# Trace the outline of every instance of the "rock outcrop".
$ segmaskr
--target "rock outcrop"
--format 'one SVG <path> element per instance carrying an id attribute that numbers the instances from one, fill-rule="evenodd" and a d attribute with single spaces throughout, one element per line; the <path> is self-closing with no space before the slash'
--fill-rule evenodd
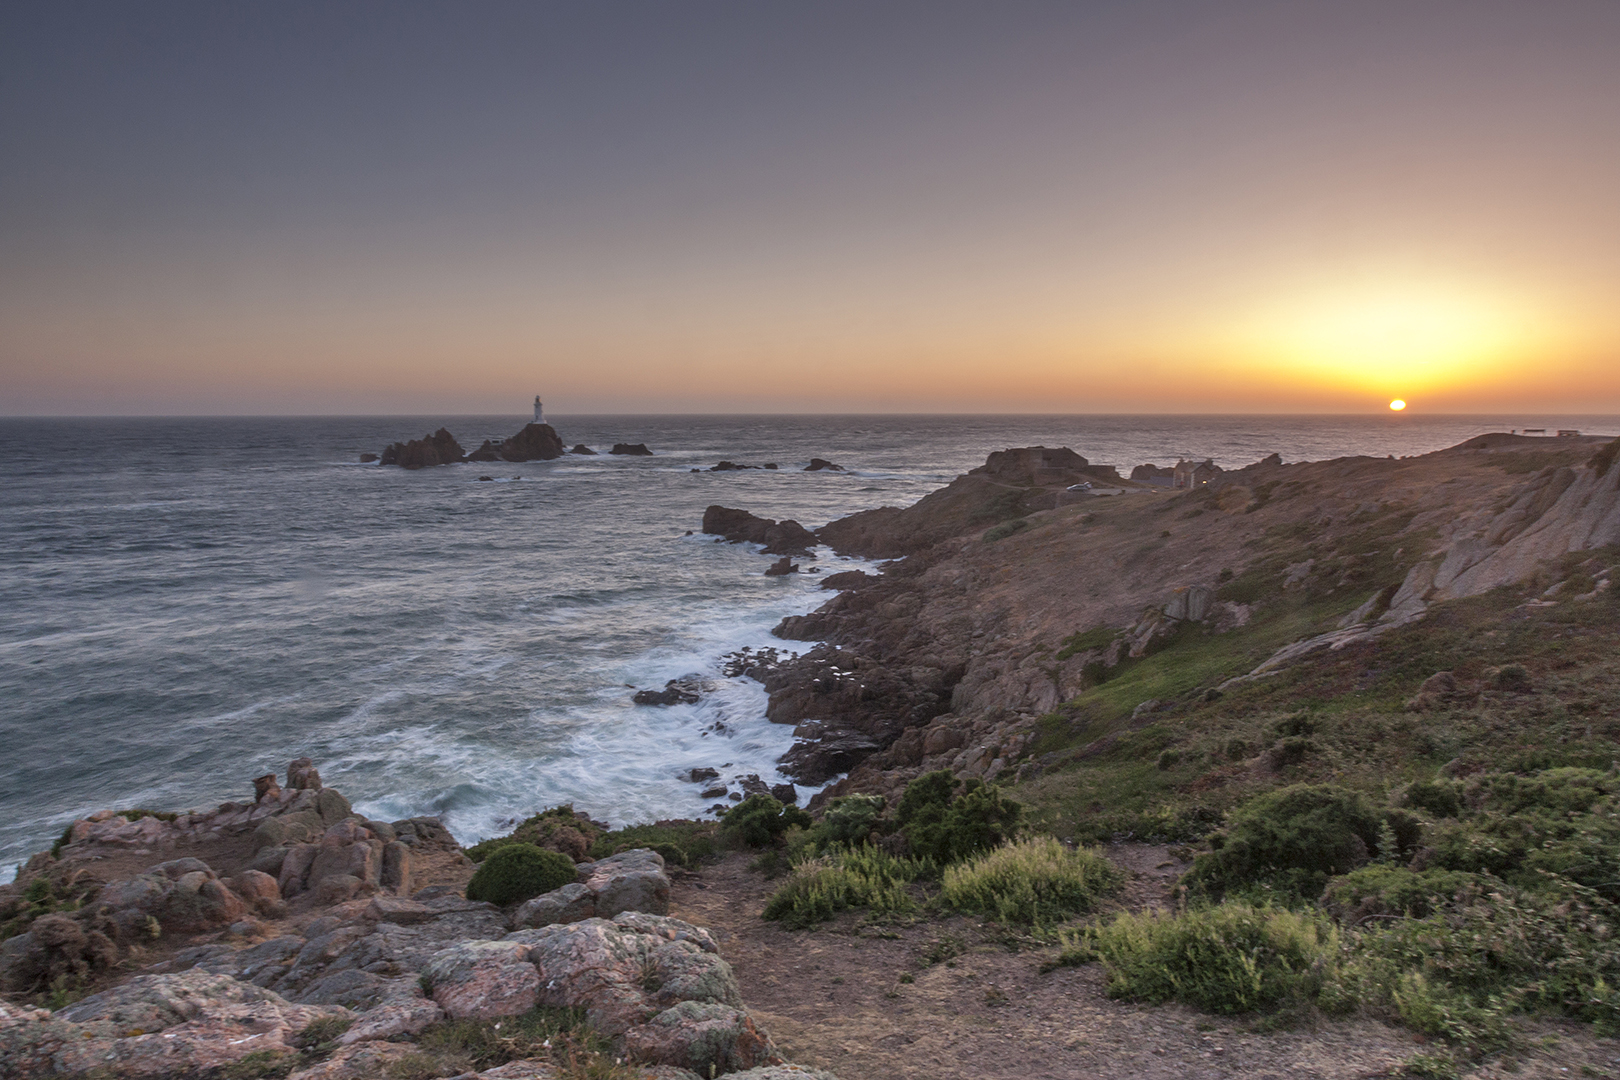
<path id="1" fill-rule="evenodd" d="M 633 849 L 598 861 L 579 864 L 580 880 L 524 902 L 513 911 L 510 922 L 513 930 L 580 921 L 589 918 L 611 918 L 628 911 L 659 915 L 668 913 L 670 886 L 662 856 L 648 849 Z"/>
<path id="2" fill-rule="evenodd" d="M 610 455 L 632 456 L 653 456 L 653 452 L 643 443 L 632 444 L 622 443 L 616 443 L 609 452 Z"/>
<path id="3" fill-rule="evenodd" d="M 433 466 L 456 463 L 466 460 L 465 453 L 453 435 L 446 429 L 442 427 L 435 432 L 421 439 L 392 444 L 383 451 L 378 464 L 385 466 L 393 465 L 412 470 Z"/>
<path id="4" fill-rule="evenodd" d="M 717 535 L 733 543 L 745 542 L 762 544 L 762 553 L 782 556 L 786 555 L 809 557 L 817 543 L 816 536 L 792 519 L 780 521 L 757 517 L 748 511 L 711 504 L 703 515 L 702 531 L 706 534 Z"/>
<path id="5" fill-rule="evenodd" d="M 534 460 L 551 460 L 563 456 L 565 450 L 560 437 L 550 424 L 529 423 L 516 434 L 497 444 L 487 439 L 478 449 L 468 456 L 466 460 L 478 462 L 503 461 L 510 462 L 524 462 Z"/>
<path id="6" fill-rule="evenodd" d="M 827 471 L 842 472 L 846 471 L 843 466 L 838 465 L 824 459 L 818 458 L 812 458 L 808 465 L 804 468 L 804 472 Z"/>

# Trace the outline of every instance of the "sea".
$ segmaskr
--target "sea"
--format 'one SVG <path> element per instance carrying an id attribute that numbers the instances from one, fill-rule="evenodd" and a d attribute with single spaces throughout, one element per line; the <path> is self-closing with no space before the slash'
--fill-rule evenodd
<path id="1" fill-rule="evenodd" d="M 687 776 L 696 767 L 781 783 L 774 762 L 791 745 L 791 727 L 767 722 L 763 688 L 745 677 L 725 677 L 725 657 L 744 649 L 808 647 L 770 637 L 775 623 L 825 602 L 824 573 L 866 565 L 821 550 L 814 573 L 765 578 L 769 557 L 700 533 L 704 507 L 718 503 L 814 527 L 860 509 L 908 505 L 1007 446 L 1064 446 L 1120 469 L 1206 457 L 1229 469 L 1277 452 L 1287 461 L 1429 453 L 1485 431 L 1537 428 L 1620 434 L 1620 416 L 561 416 L 549 418 L 565 442 L 602 452 L 544 462 L 464 464 L 410 471 L 359 462 L 361 454 L 447 426 L 466 449 L 516 433 L 526 416 L 469 416 L 0 419 L 0 879 L 79 817 L 101 808 L 183 809 L 252 798 L 251 779 L 305 756 L 368 817 L 440 816 L 463 843 L 501 833 L 527 814 L 565 802 L 613 825 L 703 814 L 712 803 Z M 695 705 L 636 706 L 633 694 L 690 675 L 713 686 Z M 617 442 L 647 444 L 653 457 L 607 455 Z M 708 472 L 721 459 L 778 469 Z M 846 471 L 802 471 L 814 456 L 838 463 Z"/>

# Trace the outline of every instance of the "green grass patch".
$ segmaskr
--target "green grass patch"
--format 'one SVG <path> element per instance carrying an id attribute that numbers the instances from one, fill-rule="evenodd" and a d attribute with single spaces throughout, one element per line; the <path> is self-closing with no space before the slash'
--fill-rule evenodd
<path id="1" fill-rule="evenodd" d="M 1002 922 L 1030 926 L 1050 925 L 1093 910 L 1099 900 L 1122 883 L 1124 875 L 1116 865 L 1094 850 L 1068 850 L 1052 836 L 1042 836 L 1012 842 L 944 870 L 940 902 L 959 911 L 980 913 Z"/>
<path id="2" fill-rule="evenodd" d="M 694 866 L 718 854 L 720 849 L 718 838 L 719 828 L 718 823 L 690 820 L 668 820 L 657 823 L 634 825 L 600 834 L 590 847 L 588 854 L 591 859 L 601 859 L 623 851 L 639 848 L 649 848 L 659 852 L 669 864 L 686 867 Z"/>
<path id="3" fill-rule="evenodd" d="M 1055 659 L 1059 661 L 1066 660 L 1082 652 L 1105 649 L 1119 636 L 1119 631 L 1105 627 L 1098 627 L 1085 631 L 1076 633 L 1063 640 Z"/>
<path id="4" fill-rule="evenodd" d="M 792 929 L 803 929 L 832 918 L 840 911 L 864 907 L 876 916 L 896 917 L 914 914 L 920 906 L 908 887 L 911 883 L 937 875 L 938 869 L 929 859 L 897 858 L 870 844 L 851 848 L 837 848 L 799 863 L 766 904 L 761 916 Z"/>
<path id="5" fill-rule="evenodd" d="M 1237 903 L 1173 914 L 1124 914 L 1103 925 L 1063 934 L 1058 964 L 1072 964 L 1101 960 L 1107 972 L 1109 997 L 1153 1003 L 1178 1001 L 1212 1013 L 1235 1014 L 1311 1005 L 1338 961 L 1339 933 L 1331 921 L 1318 914 Z"/>

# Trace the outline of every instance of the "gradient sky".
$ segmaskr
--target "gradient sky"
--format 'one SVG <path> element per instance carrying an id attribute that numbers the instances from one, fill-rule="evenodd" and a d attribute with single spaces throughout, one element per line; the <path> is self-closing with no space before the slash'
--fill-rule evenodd
<path id="1" fill-rule="evenodd" d="M 1417 411 L 1620 411 L 1620 3 L 1610 0 L 980 2 L 197 3 L 31 1 L 0 10 L 0 414 L 519 412 L 537 391 L 556 413 L 726 411 L 1357 412 L 1405 397 Z"/>

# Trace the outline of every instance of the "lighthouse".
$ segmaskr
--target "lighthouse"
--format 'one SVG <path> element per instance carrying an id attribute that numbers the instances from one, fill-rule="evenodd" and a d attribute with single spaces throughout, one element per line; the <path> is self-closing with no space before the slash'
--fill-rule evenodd
<path id="1" fill-rule="evenodd" d="M 540 397 L 536 395 L 533 408 L 534 424 L 544 424 L 543 413 L 543 406 Z"/>

